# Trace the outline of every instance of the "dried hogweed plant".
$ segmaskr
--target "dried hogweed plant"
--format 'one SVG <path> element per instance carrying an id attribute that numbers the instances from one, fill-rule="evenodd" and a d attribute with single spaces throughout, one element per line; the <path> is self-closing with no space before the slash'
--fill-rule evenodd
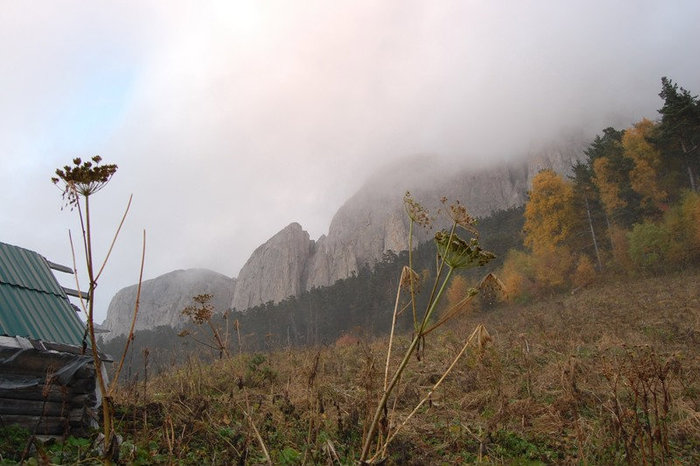
<path id="1" fill-rule="evenodd" d="M 404 197 L 404 205 L 410 221 L 409 232 L 409 265 L 403 269 L 397 293 L 386 360 L 383 392 L 365 434 L 360 460 L 360 464 L 369 464 L 381 461 L 386 457 L 388 445 L 445 379 L 469 347 L 473 345 L 481 352 L 491 338 L 483 325 L 479 325 L 469 337 L 450 365 L 435 384 L 403 421 L 399 423 L 392 422 L 387 406 L 390 398 L 400 382 L 402 375 L 412 356 L 420 353 L 420 348 L 425 336 L 459 314 L 450 309 L 436 323 L 432 323 L 433 317 L 450 280 L 456 270 L 484 266 L 494 258 L 494 254 L 481 248 L 478 238 L 478 232 L 475 227 L 476 221 L 459 202 L 448 205 L 445 198 L 440 199 L 451 224 L 450 229 L 437 232 L 434 239 L 437 251 L 437 268 L 436 275 L 425 310 L 420 316 L 417 311 L 415 298 L 418 284 L 418 275 L 413 269 L 412 253 L 413 245 L 413 224 L 425 227 L 431 226 L 433 221 L 428 212 L 407 193 Z M 409 288 L 409 299 L 413 312 L 414 331 L 411 341 L 396 369 L 390 370 L 390 362 L 396 318 L 404 310 L 399 308 L 401 292 L 404 288 Z M 478 293 L 478 289 L 472 287 L 457 305 L 461 308 Z M 467 239 L 460 237 L 465 232 L 471 236 Z"/>
<path id="2" fill-rule="evenodd" d="M 141 259 L 141 267 L 130 331 L 119 363 L 110 384 L 103 374 L 103 367 L 95 336 L 94 315 L 95 290 L 110 256 L 131 204 L 131 196 L 103 261 L 98 270 L 94 261 L 90 197 L 106 186 L 118 169 L 116 164 L 101 164 L 102 158 L 97 155 L 85 161 L 80 158 L 72 159 L 73 165 L 66 165 L 61 169 L 56 169 L 51 181 L 61 189 L 64 202 L 72 210 L 77 210 L 80 222 L 88 280 L 88 288 L 86 296 L 80 292 L 75 253 L 72 237 L 69 232 L 76 282 L 81 306 L 86 315 L 86 340 L 83 344 L 84 348 L 89 345 L 92 355 L 99 390 L 102 398 L 104 449 L 103 462 L 109 465 L 118 452 L 114 432 L 114 418 L 112 406 L 112 398 L 133 334 L 135 322 L 138 312 L 145 253 L 145 230 L 143 234 L 143 245 Z"/>
<path id="3" fill-rule="evenodd" d="M 209 327 L 211 332 L 214 345 L 202 341 L 193 336 L 192 337 L 196 342 L 208 347 L 218 352 L 219 359 L 223 359 L 224 356 L 230 357 L 228 346 L 229 333 L 228 328 L 228 316 L 225 312 L 222 317 L 227 321 L 226 329 L 224 334 L 213 324 L 212 319 L 214 312 L 214 308 L 211 303 L 212 295 L 205 293 L 193 297 L 194 304 L 185 307 L 181 312 L 184 316 L 189 317 L 195 325 L 201 326 L 206 323 Z M 177 335 L 181 337 L 190 335 L 190 331 L 184 330 Z"/>

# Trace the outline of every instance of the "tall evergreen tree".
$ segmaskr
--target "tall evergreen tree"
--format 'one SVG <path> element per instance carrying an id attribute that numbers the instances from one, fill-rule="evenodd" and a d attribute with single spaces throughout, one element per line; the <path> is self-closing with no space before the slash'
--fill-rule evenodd
<path id="1" fill-rule="evenodd" d="M 664 101 L 663 107 L 658 110 L 661 116 L 658 139 L 664 150 L 664 154 L 670 162 L 679 161 L 687 173 L 689 186 L 694 191 L 698 191 L 697 174 L 700 164 L 699 148 L 700 142 L 700 103 L 697 95 L 693 96 L 689 91 L 679 86 L 667 77 L 662 77 L 662 89 L 659 95 Z M 671 168 L 676 164 L 671 162 Z"/>

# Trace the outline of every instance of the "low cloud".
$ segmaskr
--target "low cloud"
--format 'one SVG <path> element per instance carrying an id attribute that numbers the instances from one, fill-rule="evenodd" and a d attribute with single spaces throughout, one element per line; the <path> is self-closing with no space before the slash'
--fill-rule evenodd
<path id="1" fill-rule="evenodd" d="M 69 226 L 77 234 L 75 216 L 60 210 L 59 194 L 48 180 L 54 170 L 74 157 L 98 154 L 121 167 L 109 187 L 96 197 L 98 251 L 104 251 L 130 192 L 135 195 L 132 210 L 100 289 L 98 321 L 103 319 L 110 296 L 137 279 L 141 229 L 148 230 L 146 276 L 150 278 L 177 268 L 206 267 L 234 277 L 254 248 L 292 221 L 298 221 L 315 237 L 325 233 L 334 212 L 371 174 L 393 160 L 417 154 L 435 154 L 465 164 L 519 156 L 564 131 L 580 130 L 593 135 L 607 125 L 626 126 L 643 117 L 656 118 L 660 77 L 666 75 L 697 93 L 700 87 L 695 48 L 700 39 L 695 19 L 700 17 L 698 2 L 582 2 L 313 2 L 219 2 L 204 6 L 183 2 L 122 2 L 111 5 L 71 2 L 38 6 L 25 3 L 5 5 L 1 25 L 3 111 L 0 117 L 0 143 L 4 169 L 0 175 L 5 205 L 1 240 L 34 249 L 56 261 L 71 262 L 65 231 Z"/>

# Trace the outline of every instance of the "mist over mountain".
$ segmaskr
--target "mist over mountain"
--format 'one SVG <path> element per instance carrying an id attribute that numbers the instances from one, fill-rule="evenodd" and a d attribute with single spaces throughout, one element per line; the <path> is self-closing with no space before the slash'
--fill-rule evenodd
<path id="1" fill-rule="evenodd" d="M 298 222 L 288 225 L 256 249 L 234 279 L 207 270 L 192 270 L 172 272 L 144 283 L 137 329 L 146 329 L 161 325 L 179 326 L 183 321 L 180 311 L 190 303 L 192 296 L 206 292 L 214 295 L 213 304 L 220 311 L 231 308 L 241 311 L 269 302 L 278 302 L 312 288 L 328 286 L 357 272 L 365 264 L 371 265 L 380 260 L 386 251 L 398 252 L 407 248 L 409 223 L 403 207 L 403 197 L 407 190 L 434 214 L 439 210 L 441 196 L 460 201 L 473 216 L 484 217 L 493 212 L 525 204 L 530 181 L 541 169 L 549 168 L 567 175 L 575 161 L 581 159 L 589 141 L 586 137 L 569 135 L 522 158 L 500 163 L 485 161 L 470 168 L 457 161 L 428 155 L 405 158 L 378 171 L 349 199 L 338 209 L 329 226 L 328 233 L 314 241 Z M 110 304 L 104 326 L 113 332 L 110 338 L 127 332 L 136 291 L 135 285 L 118 292 Z M 434 232 L 417 228 L 416 239 L 421 242 L 428 239 Z M 436 227 L 440 226 L 439 216 Z"/>
<path id="2" fill-rule="evenodd" d="M 202 269 L 175 270 L 174 271 L 142 283 L 139 312 L 134 330 L 149 329 L 164 325 L 177 328 L 187 320 L 181 312 L 185 307 L 191 304 L 193 296 L 206 293 L 212 295 L 211 303 L 218 312 L 228 308 L 235 291 L 236 280 L 210 270 Z M 134 285 L 120 290 L 111 300 L 103 326 L 111 332 L 104 336 L 108 339 L 129 333 L 138 286 Z"/>

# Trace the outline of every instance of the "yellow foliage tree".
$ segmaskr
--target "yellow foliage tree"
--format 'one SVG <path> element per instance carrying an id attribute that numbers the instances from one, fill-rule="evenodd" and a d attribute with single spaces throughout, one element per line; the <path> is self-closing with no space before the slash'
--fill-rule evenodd
<path id="1" fill-rule="evenodd" d="M 663 223 L 666 230 L 671 236 L 671 249 L 669 252 L 669 261 L 676 264 L 691 263 L 700 258 L 700 193 L 696 193 L 688 190 L 683 196 L 679 204 L 665 213 Z"/>
<path id="2" fill-rule="evenodd" d="M 532 249 L 532 263 L 534 267 L 534 278 L 538 288 L 558 287 L 565 284 L 572 264 L 572 259 L 566 244 L 576 223 L 576 216 L 574 208 L 574 194 L 572 184 L 552 170 L 542 170 L 533 180 L 528 202 L 525 208 L 525 222 L 524 227 L 525 237 L 524 244 Z"/>
<path id="3" fill-rule="evenodd" d="M 534 177 L 532 184 L 532 189 L 529 194 L 529 200 L 525 209 L 525 222 L 524 226 L 525 238 L 525 245 L 531 248 L 536 254 L 540 251 L 550 251 L 553 247 L 562 246 L 569 237 L 576 218 L 573 203 L 574 194 L 572 185 L 552 170 L 543 170 Z"/>
<path id="4" fill-rule="evenodd" d="M 634 160 L 634 167 L 630 173 L 630 182 L 633 190 L 642 196 L 642 204 L 647 206 L 651 204 L 658 207 L 666 198 L 666 194 L 659 186 L 657 173 L 661 162 L 660 153 L 653 145 L 648 142 L 648 138 L 655 127 L 655 123 L 645 118 L 626 131 L 622 138 L 622 144 L 624 151 L 624 156 Z"/>
<path id="5" fill-rule="evenodd" d="M 532 253 L 535 266 L 535 276 L 538 287 L 544 289 L 558 287 L 565 285 L 570 274 L 571 268 L 573 264 L 573 258 L 570 253 L 569 249 L 565 246 L 553 246 L 542 247 Z"/>
<path id="6" fill-rule="evenodd" d="M 516 250 L 510 250 L 507 254 L 502 269 L 498 274 L 505 287 L 508 299 L 525 298 L 534 292 L 534 268 L 533 259 L 531 255 L 525 252 Z"/>
<path id="7" fill-rule="evenodd" d="M 611 217 L 616 209 L 622 208 L 627 206 L 627 202 L 620 197 L 619 171 L 614 168 L 609 158 L 605 157 L 601 157 L 594 160 L 593 165 L 594 176 L 593 180 L 599 191 L 601 200 L 608 216 Z"/>

